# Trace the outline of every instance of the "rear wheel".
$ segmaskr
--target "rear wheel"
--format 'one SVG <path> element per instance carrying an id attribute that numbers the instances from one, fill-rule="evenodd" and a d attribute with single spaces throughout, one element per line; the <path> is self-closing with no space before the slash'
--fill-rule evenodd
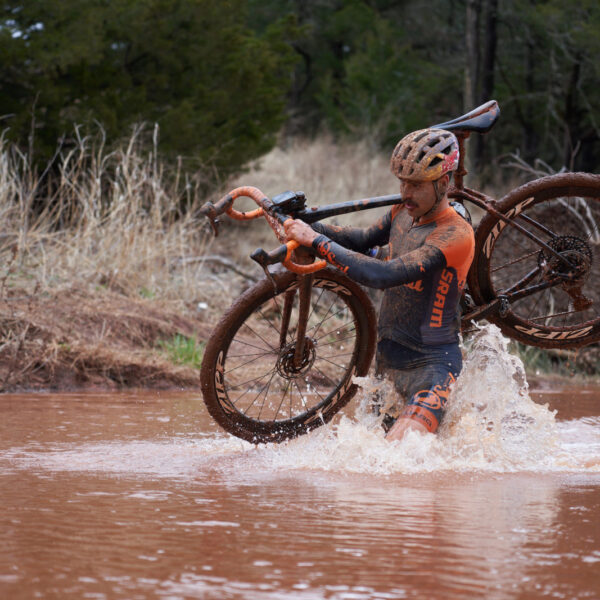
<path id="1" fill-rule="evenodd" d="M 512 191 L 497 204 L 496 209 L 514 220 L 546 244 L 545 249 L 516 229 L 488 213 L 477 227 L 475 257 L 469 278 L 469 286 L 476 304 L 486 304 L 504 296 L 522 296 L 505 304 L 503 314 L 495 313 L 487 318 L 499 326 L 505 334 L 526 344 L 549 348 L 565 348 L 578 347 L 598 341 L 600 337 L 600 209 L 600 176 L 582 173 L 565 173 L 536 180 Z"/>
<path id="2" fill-rule="evenodd" d="M 354 375 L 363 376 L 367 374 L 375 349 L 376 335 L 376 315 L 373 305 L 362 288 L 337 271 L 325 269 L 312 276 L 312 282 L 287 271 L 274 276 L 275 285 L 269 280 L 261 281 L 244 293 L 224 315 L 215 328 L 206 347 L 201 370 L 201 383 L 205 403 L 211 415 L 227 432 L 252 442 L 278 442 L 307 432 L 329 421 L 355 394 L 357 386 L 351 382 Z M 298 334 L 302 285 L 309 291 L 304 334 Z M 302 340 L 302 353 L 295 356 L 298 337 Z"/>

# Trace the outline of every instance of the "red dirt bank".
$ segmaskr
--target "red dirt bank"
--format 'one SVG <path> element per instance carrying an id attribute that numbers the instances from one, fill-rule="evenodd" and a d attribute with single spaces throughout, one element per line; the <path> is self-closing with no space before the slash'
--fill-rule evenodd
<path id="1" fill-rule="evenodd" d="M 143 388 L 158 389 L 199 389 L 198 369 L 174 364 L 158 347 L 160 340 L 171 340 L 177 333 L 200 340 L 206 340 L 215 322 L 201 318 L 196 311 L 153 300 L 135 298 L 101 288 L 92 295 L 82 289 L 72 289 L 29 296 L 21 290 L 12 290 L 0 299 L 0 392 L 35 391 L 69 391 L 91 389 Z M 567 361 L 570 370 L 580 375 L 599 376 L 600 347 L 595 345 L 564 356 L 559 351 L 552 360 Z"/>
<path id="2" fill-rule="evenodd" d="M 15 289 L 0 299 L 0 392 L 53 390 L 60 391 L 95 388 L 99 389 L 130 388 L 199 388 L 198 371 L 190 367 L 173 364 L 157 347 L 158 341 L 171 339 L 178 333 L 204 340 L 211 328 L 192 315 L 182 316 L 181 311 L 167 304 L 149 300 L 135 299 L 107 290 L 100 290 L 92 296 L 80 289 L 75 288 L 55 293 L 27 296 Z"/>

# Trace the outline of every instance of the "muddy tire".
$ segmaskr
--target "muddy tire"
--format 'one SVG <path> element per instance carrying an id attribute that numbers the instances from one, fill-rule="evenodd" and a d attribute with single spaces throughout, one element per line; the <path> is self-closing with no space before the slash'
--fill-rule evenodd
<path id="1" fill-rule="evenodd" d="M 526 344 L 546 348 L 577 348 L 600 340 L 600 203 L 600 175 L 580 173 L 565 173 L 536 180 L 511 191 L 495 206 L 499 211 L 511 217 L 570 261 L 577 270 L 577 281 L 557 284 L 512 302 L 503 318 L 497 314 L 487 317 L 508 336 Z M 481 221 L 476 232 L 475 258 L 469 275 L 469 287 L 476 304 L 484 304 L 492 301 L 521 282 L 521 289 L 541 284 L 550 277 L 565 276 L 569 269 L 555 256 L 541 248 L 521 233 L 488 213 Z M 545 264 L 546 274 L 541 270 Z"/>
<path id="2" fill-rule="evenodd" d="M 277 442 L 304 434 L 329 421 L 356 394 L 357 386 L 351 382 L 354 375 L 366 376 L 374 354 L 376 342 L 376 314 L 372 303 L 363 289 L 336 270 L 327 268 L 314 274 L 302 363 L 294 362 L 295 334 L 297 326 L 299 288 L 302 278 L 288 271 L 274 275 L 275 286 L 268 280 L 261 281 L 245 292 L 226 312 L 216 326 L 207 344 L 201 369 L 201 385 L 205 404 L 212 417 L 229 433 L 254 443 Z"/>

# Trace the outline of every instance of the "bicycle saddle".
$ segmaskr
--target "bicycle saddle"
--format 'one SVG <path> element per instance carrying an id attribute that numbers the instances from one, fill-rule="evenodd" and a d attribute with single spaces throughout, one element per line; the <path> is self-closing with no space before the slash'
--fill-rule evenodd
<path id="1" fill-rule="evenodd" d="M 500 110 L 497 101 L 490 100 L 469 112 L 452 120 L 432 126 L 432 128 L 437 128 L 442 129 L 460 134 L 468 134 L 472 132 L 485 133 L 491 129 L 497 120 L 500 114 Z"/>

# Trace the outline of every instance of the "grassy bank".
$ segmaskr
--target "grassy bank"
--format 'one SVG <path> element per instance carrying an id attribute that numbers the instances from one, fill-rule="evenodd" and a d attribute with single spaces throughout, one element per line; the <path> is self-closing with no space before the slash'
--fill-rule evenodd
<path id="1" fill-rule="evenodd" d="M 296 141 L 271 152 L 241 176 L 226 182 L 211 198 L 202 196 L 202 182 L 166 167 L 157 159 L 155 148 L 144 146 L 139 132 L 117 152 L 105 153 L 101 138 L 79 139 L 76 146 L 56 159 L 53 169 L 60 175 L 49 188 L 44 177 L 33 170 L 27 156 L 4 144 L 0 150 L 0 392 L 22 389 L 63 389 L 90 386 L 197 386 L 197 369 L 204 343 L 216 319 L 235 297 L 263 273 L 247 256 L 258 246 L 271 249 L 278 244 L 264 221 L 248 223 L 224 222 L 221 235 L 215 240 L 197 211 L 202 204 L 241 184 L 257 186 L 270 196 L 288 189 L 305 191 L 311 205 L 395 193 L 398 185 L 388 169 L 388 157 L 373 153 L 366 144 L 339 146 L 326 137 L 310 142 Z M 341 223 L 367 224 L 376 215 L 361 213 L 339 219 Z"/>

